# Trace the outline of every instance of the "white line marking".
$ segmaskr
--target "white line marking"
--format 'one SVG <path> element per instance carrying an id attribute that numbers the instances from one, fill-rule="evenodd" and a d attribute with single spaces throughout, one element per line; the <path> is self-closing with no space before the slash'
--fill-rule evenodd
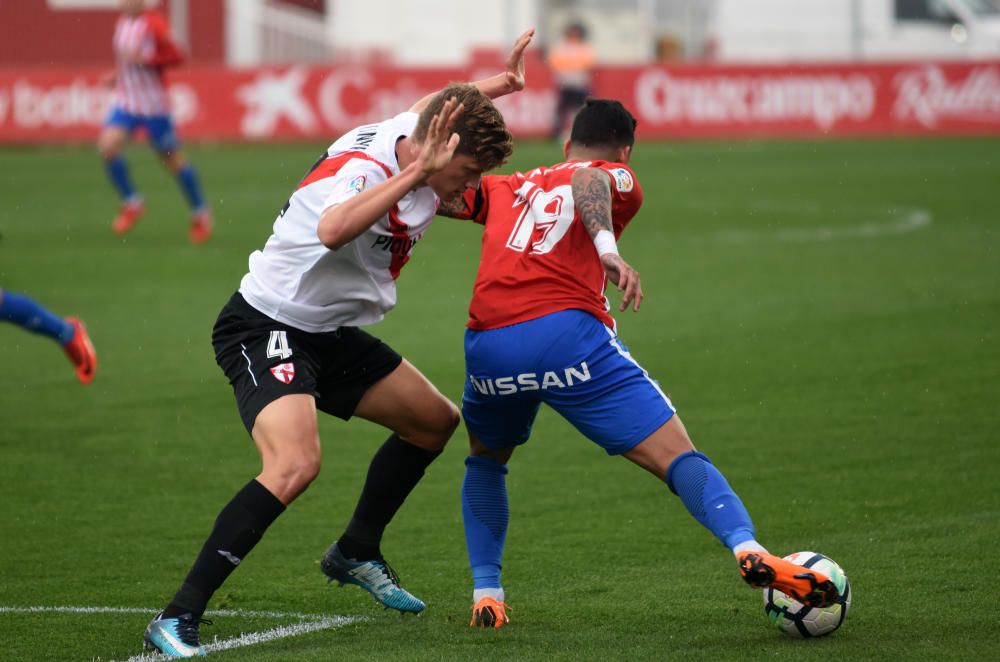
<path id="1" fill-rule="evenodd" d="M 260 632 L 245 633 L 233 638 L 222 640 L 217 640 L 203 645 L 204 650 L 208 653 L 264 643 L 278 639 L 296 636 L 323 629 L 341 627 L 364 619 L 360 617 L 337 616 L 288 626 L 281 626 Z M 169 658 L 163 654 L 147 652 L 129 658 L 124 662 L 158 662 Z"/>
<path id="2" fill-rule="evenodd" d="M 297 636 L 324 629 L 335 628 L 368 620 L 365 616 L 326 616 L 318 614 L 272 611 L 210 610 L 205 613 L 206 616 L 218 616 L 252 618 L 294 619 L 301 622 L 293 624 L 280 626 L 259 632 L 244 633 L 232 638 L 221 640 L 216 639 L 203 645 L 207 652 L 226 650 L 263 643 L 283 638 Z M 0 606 L 0 613 L 66 613 L 89 614 L 147 614 L 151 616 L 157 613 L 158 609 L 142 608 L 117 607 L 66 606 Z M 149 662 L 169 659 L 162 654 L 147 652 L 128 658 L 126 662 Z"/>
<path id="3" fill-rule="evenodd" d="M 890 221 L 870 222 L 847 226 L 826 226 L 753 231 L 747 230 L 737 230 L 723 231 L 716 234 L 716 238 L 724 241 L 741 243 L 756 240 L 776 240 L 786 242 L 826 241 L 840 239 L 863 238 L 903 234 L 915 231 L 932 223 L 932 215 L 927 209 L 898 209 L 890 212 L 893 217 Z"/>
<path id="4" fill-rule="evenodd" d="M 155 615 L 160 609 L 146 608 L 112 607 L 70 606 L 34 606 L 22 607 L 0 606 L 0 613 L 109 613 L 132 614 L 146 614 Z M 234 610 L 208 610 L 205 615 L 212 616 L 255 618 L 292 619 L 317 621 L 329 617 L 321 614 L 308 614 L 293 612 L 270 611 Z"/>

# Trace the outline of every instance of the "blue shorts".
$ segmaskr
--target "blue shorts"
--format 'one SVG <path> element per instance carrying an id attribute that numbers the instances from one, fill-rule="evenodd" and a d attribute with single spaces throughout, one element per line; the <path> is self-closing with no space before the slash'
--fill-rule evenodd
<path id="1" fill-rule="evenodd" d="M 122 127 L 130 136 L 136 129 L 143 128 L 147 134 L 150 142 L 158 152 L 167 152 L 174 151 L 179 145 L 179 140 L 174 129 L 171 117 L 167 115 L 144 116 L 129 113 L 118 106 L 114 106 L 103 123 L 105 127 L 113 126 Z"/>
<path id="2" fill-rule="evenodd" d="M 592 315 L 578 310 L 567 310 L 510 326 L 484 331 L 467 330 L 465 340 L 467 379 L 463 396 L 463 416 L 470 431 L 486 445 L 495 450 L 526 443 L 540 405 L 544 401 L 610 455 L 626 453 L 672 418 L 675 410 L 669 399 L 610 329 Z"/>

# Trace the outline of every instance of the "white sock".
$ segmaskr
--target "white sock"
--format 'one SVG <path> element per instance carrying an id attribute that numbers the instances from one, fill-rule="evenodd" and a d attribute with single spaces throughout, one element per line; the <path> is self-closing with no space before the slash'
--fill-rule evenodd
<path id="1" fill-rule="evenodd" d="M 754 539 L 736 545 L 731 549 L 735 556 L 746 551 L 754 551 L 767 552 L 767 550 L 758 542 Z"/>
<path id="2" fill-rule="evenodd" d="M 474 589 L 473 600 L 473 604 L 475 604 L 484 597 L 490 597 L 499 602 L 504 602 L 504 591 L 502 587 L 498 587 L 494 588 L 490 588 Z"/>

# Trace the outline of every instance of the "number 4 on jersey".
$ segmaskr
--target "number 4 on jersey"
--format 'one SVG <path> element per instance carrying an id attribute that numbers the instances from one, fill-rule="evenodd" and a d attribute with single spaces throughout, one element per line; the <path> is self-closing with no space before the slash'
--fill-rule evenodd
<path id="1" fill-rule="evenodd" d="M 267 358 L 279 357 L 284 360 L 292 356 L 293 353 L 288 344 L 286 331 L 271 331 L 270 334 L 267 347 Z"/>

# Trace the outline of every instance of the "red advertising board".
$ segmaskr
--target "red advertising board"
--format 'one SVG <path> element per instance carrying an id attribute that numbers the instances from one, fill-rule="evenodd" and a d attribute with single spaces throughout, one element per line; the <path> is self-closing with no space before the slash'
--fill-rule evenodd
<path id="1" fill-rule="evenodd" d="M 1000 133 L 1000 61 L 776 66 L 654 66 L 601 68 L 596 77 L 595 96 L 618 98 L 639 118 L 639 137 L 649 139 L 725 138 L 765 136 L 788 137 Z M 293 66 L 273 69 L 234 70 L 217 67 L 191 67 L 177 71 L 170 79 L 169 88 L 180 133 L 185 140 L 329 140 L 359 124 L 379 120 L 406 109 L 415 100 L 451 81 L 482 77 L 495 72 L 455 69 L 408 69 L 356 66 L 322 67 Z M 111 92 L 100 84 L 102 69 L 0 68 L 0 143 L 92 141 L 106 113 Z M 498 101 L 515 137 L 535 137 L 547 135 L 556 96 L 547 74 L 529 72 L 529 89 Z"/>

